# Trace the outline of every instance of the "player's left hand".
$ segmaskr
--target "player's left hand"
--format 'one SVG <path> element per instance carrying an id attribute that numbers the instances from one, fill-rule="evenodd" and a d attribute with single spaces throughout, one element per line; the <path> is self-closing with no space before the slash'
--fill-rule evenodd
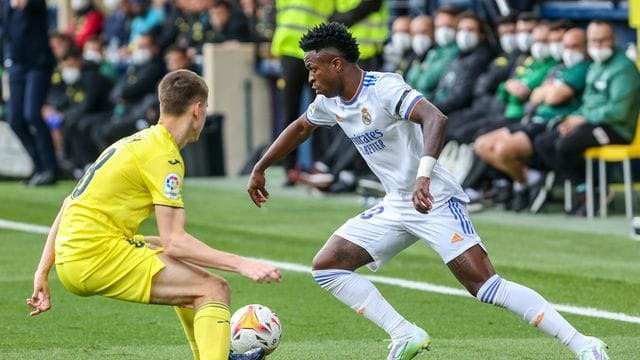
<path id="1" fill-rule="evenodd" d="M 252 173 L 247 186 L 247 190 L 251 199 L 258 208 L 269 199 L 269 194 L 265 188 L 265 184 L 266 182 L 264 173 L 256 172 L 252 172 Z"/>
<path id="2" fill-rule="evenodd" d="M 29 313 L 29 316 L 34 316 L 46 311 L 48 311 L 51 307 L 50 293 L 47 276 L 43 275 L 36 274 L 34 281 L 34 289 L 33 293 L 31 297 L 26 299 L 26 303 L 34 310 Z"/>
<path id="3" fill-rule="evenodd" d="M 272 281 L 281 282 L 282 278 L 280 271 L 274 266 L 258 261 L 246 259 L 242 267 L 241 265 L 241 270 L 240 274 L 249 278 L 259 283 L 269 283 Z"/>
<path id="4" fill-rule="evenodd" d="M 416 182 L 416 186 L 414 190 L 412 199 L 413 201 L 414 207 L 418 212 L 426 214 L 431 210 L 433 205 L 434 199 L 429 190 L 430 182 L 430 178 L 421 176 L 417 178 Z"/>

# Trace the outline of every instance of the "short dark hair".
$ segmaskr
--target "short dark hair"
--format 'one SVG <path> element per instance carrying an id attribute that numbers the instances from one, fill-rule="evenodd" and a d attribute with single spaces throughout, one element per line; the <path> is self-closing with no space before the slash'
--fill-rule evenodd
<path id="1" fill-rule="evenodd" d="M 83 58 L 82 51 L 74 45 L 70 47 L 62 54 L 61 58 L 60 56 L 60 61 L 65 61 L 73 59 L 80 60 Z"/>
<path id="2" fill-rule="evenodd" d="M 206 102 L 208 95 L 208 88 L 204 80 L 198 75 L 191 71 L 182 69 L 173 71 L 165 75 L 158 85 L 158 96 L 160 104 L 161 113 L 171 115 L 182 115 L 187 111 L 190 105 L 197 101 L 201 101 Z"/>
<path id="3" fill-rule="evenodd" d="M 518 20 L 521 21 L 538 21 L 541 19 L 533 12 L 523 12 L 518 15 Z"/>
<path id="4" fill-rule="evenodd" d="M 356 63 L 360 54 L 357 41 L 344 25 L 336 22 L 319 24 L 308 31 L 301 39 L 299 43 L 300 48 L 305 52 L 312 51 L 319 51 L 328 48 L 336 48 L 348 62 Z"/>
<path id="5" fill-rule="evenodd" d="M 452 5 L 448 4 L 440 6 L 437 10 L 436 9 L 435 15 L 442 14 L 447 14 L 454 17 L 457 17 L 460 12 L 460 9 Z"/>
<path id="6" fill-rule="evenodd" d="M 188 52 L 186 47 L 178 45 L 174 44 L 175 45 L 171 45 L 165 50 L 165 54 L 167 54 L 172 52 L 176 52 L 186 57 L 188 57 Z"/>
<path id="7" fill-rule="evenodd" d="M 461 20 L 465 19 L 469 19 L 475 21 L 478 25 L 478 26 L 480 33 L 485 35 L 488 33 L 485 22 L 474 12 L 469 10 L 467 10 L 458 14 L 457 19 L 458 24 Z"/>
<path id="8" fill-rule="evenodd" d="M 497 26 L 505 24 L 515 24 L 516 22 L 516 18 L 517 18 L 515 14 L 509 14 L 507 15 L 499 15 L 495 17 L 495 25 Z"/>
<path id="9" fill-rule="evenodd" d="M 565 31 L 571 28 L 575 27 L 575 26 L 571 20 L 567 19 L 559 19 L 551 22 L 550 26 L 550 30 L 552 31 L 565 30 Z"/>

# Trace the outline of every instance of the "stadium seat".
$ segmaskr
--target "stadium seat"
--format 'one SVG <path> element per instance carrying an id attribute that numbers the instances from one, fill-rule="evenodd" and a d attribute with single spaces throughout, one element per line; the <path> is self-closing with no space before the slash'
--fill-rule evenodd
<path id="1" fill-rule="evenodd" d="M 623 168 L 624 187 L 625 197 L 625 209 L 626 217 L 630 219 L 633 215 L 633 200 L 631 166 L 630 160 L 640 158 L 640 124 L 637 124 L 634 138 L 631 144 L 627 145 L 610 145 L 590 148 L 586 150 L 584 156 L 586 160 L 586 195 L 587 217 L 594 218 L 594 195 L 593 172 L 593 160 L 598 159 L 600 210 L 600 216 L 604 219 L 607 215 L 607 211 L 606 190 L 607 186 L 606 171 L 606 162 L 623 162 Z"/>

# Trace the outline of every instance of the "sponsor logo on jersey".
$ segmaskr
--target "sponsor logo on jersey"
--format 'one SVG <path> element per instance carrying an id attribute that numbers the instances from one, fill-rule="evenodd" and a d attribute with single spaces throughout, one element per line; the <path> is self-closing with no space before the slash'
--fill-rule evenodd
<path id="1" fill-rule="evenodd" d="M 175 173 L 171 173 L 166 176 L 164 183 L 164 190 L 163 192 L 165 197 L 169 199 L 174 200 L 178 199 L 180 192 L 180 184 L 181 180 L 179 176 Z"/>
<path id="2" fill-rule="evenodd" d="M 363 107 L 361 111 L 362 113 L 362 122 L 366 125 L 372 124 L 371 123 L 372 119 L 370 114 L 367 109 Z"/>

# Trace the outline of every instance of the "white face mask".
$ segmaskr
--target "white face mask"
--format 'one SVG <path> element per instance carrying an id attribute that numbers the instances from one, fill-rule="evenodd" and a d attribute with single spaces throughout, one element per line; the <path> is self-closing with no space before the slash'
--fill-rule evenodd
<path id="1" fill-rule="evenodd" d="M 427 52 L 428 49 L 430 49 L 433 43 L 431 38 L 427 35 L 423 34 L 418 34 L 412 37 L 411 44 L 412 48 L 415 53 L 420 56 Z"/>
<path id="2" fill-rule="evenodd" d="M 152 56 L 151 50 L 147 49 L 137 49 L 132 53 L 131 58 L 132 63 L 139 65 L 144 64 L 151 60 Z"/>
<path id="3" fill-rule="evenodd" d="M 73 67 L 63 67 L 61 70 L 61 75 L 63 80 L 65 84 L 70 85 L 77 83 L 80 79 L 81 75 L 81 72 L 79 68 Z"/>
<path id="4" fill-rule="evenodd" d="M 625 56 L 632 61 L 635 62 L 637 61 L 637 48 L 635 44 L 629 44 L 626 49 L 625 52 Z"/>
<path id="5" fill-rule="evenodd" d="M 102 54 L 98 51 L 90 50 L 88 50 L 84 52 L 83 57 L 86 61 L 90 61 L 96 63 L 100 63 L 103 59 L 103 58 Z"/>
<path id="6" fill-rule="evenodd" d="M 394 47 L 400 51 L 404 51 L 410 48 L 411 46 L 411 37 L 409 33 L 405 32 L 394 32 L 392 35 L 391 41 Z"/>
<path id="7" fill-rule="evenodd" d="M 450 44 L 455 40 L 456 34 L 455 30 L 453 28 L 449 27 L 440 27 L 435 30 L 435 39 L 436 43 L 440 46 L 445 46 Z"/>
<path id="8" fill-rule="evenodd" d="M 517 42 L 516 35 L 512 33 L 506 33 L 500 37 L 500 43 L 501 47 L 506 53 L 510 53 L 514 51 L 517 47 Z"/>
<path id="9" fill-rule="evenodd" d="M 602 63 L 607 61 L 613 54 L 613 49 L 609 48 L 605 48 L 589 47 L 588 49 L 588 53 L 591 58 L 597 63 Z"/>
<path id="10" fill-rule="evenodd" d="M 110 12 L 111 12 L 115 11 L 118 7 L 120 3 L 120 0 L 103 0 L 103 4 L 106 9 Z"/>
<path id="11" fill-rule="evenodd" d="M 72 10 L 77 11 L 83 9 L 87 4 L 87 0 L 71 0 L 70 7 L 71 5 Z"/>
<path id="12" fill-rule="evenodd" d="M 459 49 L 463 52 L 467 52 L 476 48 L 479 42 L 478 36 L 475 32 L 464 30 L 457 32 L 456 39 L 456 43 Z"/>
<path id="13" fill-rule="evenodd" d="M 535 60 L 541 61 L 545 60 L 550 57 L 549 47 L 546 43 L 536 42 L 532 44 L 531 49 L 531 54 Z"/>
<path id="14" fill-rule="evenodd" d="M 562 60 L 563 52 L 563 46 L 561 42 L 553 42 L 549 44 L 549 52 L 552 58 L 558 61 Z"/>
<path id="15" fill-rule="evenodd" d="M 569 68 L 583 61 L 585 57 L 585 56 L 582 52 L 574 50 L 567 49 L 562 51 L 562 58 L 564 65 L 568 68 Z"/>
<path id="16" fill-rule="evenodd" d="M 518 49 L 523 52 L 529 52 L 532 42 L 532 34 L 528 32 L 518 32 L 516 36 Z"/>

